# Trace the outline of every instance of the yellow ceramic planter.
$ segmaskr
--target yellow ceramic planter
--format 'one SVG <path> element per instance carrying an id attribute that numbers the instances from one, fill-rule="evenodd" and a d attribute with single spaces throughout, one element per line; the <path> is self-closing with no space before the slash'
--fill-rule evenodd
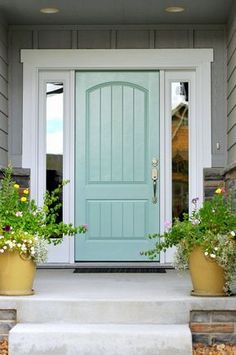
<path id="1" fill-rule="evenodd" d="M 33 284 L 36 268 L 36 266 L 32 259 L 27 259 L 22 256 L 17 252 L 12 251 L 7 251 L 0 255 L 0 295 L 7 295 L 11 296 L 22 295 L 33 295 Z"/>
<path id="2" fill-rule="evenodd" d="M 205 256 L 201 248 L 196 246 L 191 253 L 189 257 L 189 266 L 193 287 L 192 295 L 197 296 L 210 296 L 214 297 L 221 296 L 225 296 L 224 288 L 225 282 L 225 276 L 224 269 L 220 266 L 215 261 L 210 258 Z"/>

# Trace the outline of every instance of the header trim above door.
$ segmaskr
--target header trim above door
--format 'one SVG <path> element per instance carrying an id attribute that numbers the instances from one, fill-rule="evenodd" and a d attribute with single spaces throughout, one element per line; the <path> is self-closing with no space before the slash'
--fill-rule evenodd
<path id="1" fill-rule="evenodd" d="M 71 69 L 89 70 L 90 69 L 99 70 L 104 69 L 108 70 L 120 69 L 125 70 L 140 69 L 138 70 L 145 69 L 149 70 L 156 69 L 193 69 L 206 63 L 209 63 L 213 61 L 213 49 L 129 49 L 99 50 L 87 49 L 49 50 L 37 50 L 21 50 L 21 62 L 25 64 L 27 63 L 39 68 Z"/>

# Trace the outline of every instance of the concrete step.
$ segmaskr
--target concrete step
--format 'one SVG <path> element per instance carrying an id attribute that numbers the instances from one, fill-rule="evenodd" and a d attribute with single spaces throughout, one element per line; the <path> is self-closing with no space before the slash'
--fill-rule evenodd
<path id="1" fill-rule="evenodd" d="M 17 317 L 20 323 L 46 323 L 63 321 L 69 323 L 96 323 L 145 324 L 187 324 L 189 321 L 190 310 L 192 309 L 191 304 L 182 300 L 113 300 L 109 299 L 101 300 L 70 300 L 66 299 L 56 300 L 38 300 L 31 298 L 17 304 L 8 302 L 8 307 L 17 308 Z"/>
<path id="2" fill-rule="evenodd" d="M 149 324 L 143 325 L 135 324 L 131 325 L 125 324 L 75 324 L 63 323 L 29 324 L 23 323 L 15 326 L 11 331 L 9 337 L 9 355 L 192 355 L 192 347 L 191 334 L 188 325 L 160 325 Z"/>
<path id="3" fill-rule="evenodd" d="M 1 297 L 0 304 L 0 309 L 17 309 L 17 320 L 21 323 L 44 323 L 59 322 L 62 320 L 66 323 L 103 323 L 107 324 L 111 323 L 128 324 L 188 324 L 191 311 L 200 309 L 231 310 L 235 310 L 235 297 L 223 297 L 213 298 L 188 296 L 181 299 L 175 299 L 170 297 L 165 299 L 159 299 L 157 294 L 157 299 L 153 300 L 149 299 L 145 300 L 115 299 L 76 299 L 72 298 L 50 299 L 46 297 L 39 299 L 34 296 L 20 297 Z"/>

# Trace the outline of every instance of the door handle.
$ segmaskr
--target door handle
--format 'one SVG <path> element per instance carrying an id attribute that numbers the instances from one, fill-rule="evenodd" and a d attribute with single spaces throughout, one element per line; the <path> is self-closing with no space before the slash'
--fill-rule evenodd
<path id="1" fill-rule="evenodd" d="M 151 175 L 153 183 L 153 192 L 152 203 L 155 204 L 157 203 L 157 199 L 156 194 L 157 188 L 158 172 L 157 168 L 158 162 L 159 161 L 155 158 L 153 158 L 152 161 L 152 171 Z"/>

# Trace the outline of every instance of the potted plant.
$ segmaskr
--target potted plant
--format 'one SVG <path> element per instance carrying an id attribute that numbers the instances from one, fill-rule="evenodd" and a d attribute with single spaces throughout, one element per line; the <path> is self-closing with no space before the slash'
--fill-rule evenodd
<path id="1" fill-rule="evenodd" d="M 69 181 L 65 181 L 52 192 L 46 192 L 42 207 L 38 207 L 35 202 L 29 198 L 29 189 L 20 189 L 20 186 L 13 181 L 12 176 L 12 169 L 10 165 L 3 171 L 3 177 L 0 188 L 0 295 L 28 295 L 33 293 L 32 287 L 37 263 L 41 263 L 46 261 L 47 257 L 48 244 L 52 243 L 55 245 L 59 243 L 63 240 L 63 235 L 70 236 L 80 233 L 85 233 L 87 230 L 87 225 L 75 227 L 71 224 L 66 224 L 62 222 L 57 223 L 57 218 L 58 212 L 61 206 L 60 199 L 60 194 L 63 187 Z"/>
<path id="2" fill-rule="evenodd" d="M 233 212 L 232 205 L 232 197 L 226 196 L 224 188 L 218 188 L 215 193 L 212 199 L 204 201 L 201 208 L 197 209 L 198 197 L 192 200 L 194 207 L 191 215 L 185 214 L 182 220 L 176 219 L 171 223 L 167 221 L 165 224 L 165 231 L 163 235 L 157 234 L 149 235 L 149 238 L 157 240 L 153 249 L 143 253 L 153 259 L 158 255 L 160 251 L 165 251 L 169 248 L 176 246 L 176 250 L 174 262 L 175 268 L 179 270 L 187 269 L 189 267 L 193 285 L 192 295 L 201 296 L 217 296 L 230 295 L 232 283 L 236 273 L 236 216 Z"/>

